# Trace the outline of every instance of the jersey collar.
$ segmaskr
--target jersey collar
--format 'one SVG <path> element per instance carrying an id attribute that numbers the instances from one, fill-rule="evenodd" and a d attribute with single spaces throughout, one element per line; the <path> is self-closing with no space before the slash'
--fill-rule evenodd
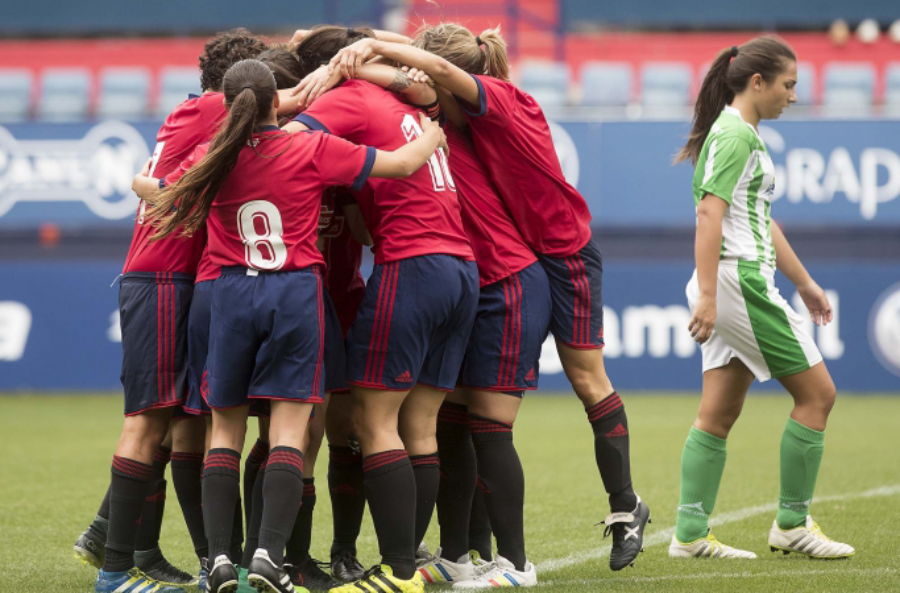
<path id="1" fill-rule="evenodd" d="M 759 137 L 759 134 L 756 128 L 744 120 L 739 110 L 729 105 L 727 105 L 723 108 L 723 112 L 736 116 L 738 118 L 753 131 L 756 136 Z"/>

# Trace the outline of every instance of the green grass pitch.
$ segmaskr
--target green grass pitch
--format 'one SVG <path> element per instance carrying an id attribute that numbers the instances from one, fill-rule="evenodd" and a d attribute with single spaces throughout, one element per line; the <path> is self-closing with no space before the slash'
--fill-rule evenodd
<path id="1" fill-rule="evenodd" d="M 697 395 L 625 394 L 631 433 L 633 476 L 637 491 L 652 507 L 653 523 L 648 527 L 646 549 L 635 566 L 614 574 L 607 566 L 608 540 L 602 540 L 602 526 L 595 526 L 606 515 L 605 495 L 594 463 L 591 431 L 576 397 L 526 397 L 514 436 L 526 470 L 526 541 L 529 558 L 537 564 L 542 589 L 549 591 L 826 591 L 900 591 L 900 462 L 896 461 L 900 445 L 900 397 L 843 397 L 837 402 L 827 434 L 825 452 L 812 513 L 828 535 L 856 546 L 857 556 L 845 561 L 811 561 L 800 556 L 769 553 L 766 542 L 778 489 L 778 454 L 780 435 L 791 406 L 788 396 L 752 395 L 729 441 L 729 457 L 715 514 L 714 532 L 724 542 L 757 552 L 757 561 L 673 560 L 665 552 L 674 524 L 682 446 L 698 404 Z M 0 592 L 91 592 L 95 571 L 74 561 L 71 544 L 93 516 L 108 483 L 109 465 L 121 422 L 121 400 L 113 395 L 0 397 Z M 171 561 L 185 568 L 196 569 L 190 543 L 171 484 L 161 545 Z M 330 541 L 330 514 L 325 482 L 325 458 L 316 466 L 320 490 L 313 543 L 315 556 L 326 557 Z M 359 545 L 364 564 L 376 561 L 376 543 L 368 518 Z M 437 544 L 436 523 L 425 538 L 433 551 Z M 251 428 L 247 443 L 256 436 Z"/>

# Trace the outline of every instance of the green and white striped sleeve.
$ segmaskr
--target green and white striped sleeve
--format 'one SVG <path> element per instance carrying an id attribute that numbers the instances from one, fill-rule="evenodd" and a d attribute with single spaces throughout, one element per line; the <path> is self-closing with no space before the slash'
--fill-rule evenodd
<path id="1" fill-rule="evenodd" d="M 706 194 L 712 194 L 718 196 L 730 205 L 735 187 L 740 180 L 753 149 L 746 140 L 734 135 L 713 137 L 708 148 L 706 161 L 703 165 L 704 173 L 700 189 L 700 197 Z"/>

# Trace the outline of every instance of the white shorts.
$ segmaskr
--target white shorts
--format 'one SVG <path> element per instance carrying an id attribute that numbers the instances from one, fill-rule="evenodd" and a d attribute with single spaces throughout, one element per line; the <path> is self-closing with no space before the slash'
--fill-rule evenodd
<path id="1" fill-rule="evenodd" d="M 812 338 L 803 330 L 803 318 L 793 310 L 774 285 L 774 270 L 767 265 L 744 261 L 723 260 L 719 262 L 717 290 L 717 316 L 714 329 L 708 341 L 701 345 L 702 369 L 706 371 L 724 366 L 734 357 L 740 359 L 761 382 L 802 372 L 822 361 L 822 357 Z M 692 311 L 699 297 L 699 288 L 696 269 L 686 289 L 687 300 Z"/>

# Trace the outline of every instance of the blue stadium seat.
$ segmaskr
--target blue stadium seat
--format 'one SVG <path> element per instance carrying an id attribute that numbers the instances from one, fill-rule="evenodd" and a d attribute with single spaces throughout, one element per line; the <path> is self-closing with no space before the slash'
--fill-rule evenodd
<path id="1" fill-rule="evenodd" d="M 24 69 L 1 69 L 0 74 L 0 121 L 20 121 L 25 119 L 29 116 L 31 97 L 31 90 L 33 79 L 31 71 Z"/>
<path id="2" fill-rule="evenodd" d="M 676 113 L 688 105 L 690 97 L 690 88 L 692 80 L 692 70 L 689 64 L 682 62 L 648 62 L 643 65 L 641 73 L 641 103 L 645 108 L 649 108 L 661 114 Z"/>
<path id="3" fill-rule="evenodd" d="M 560 62 L 524 61 L 520 67 L 520 84 L 522 89 L 532 95 L 542 107 L 557 107 L 564 106 L 567 102 L 570 71 L 568 64 Z"/>
<path id="4" fill-rule="evenodd" d="M 625 107 L 631 99 L 632 75 L 631 65 L 626 62 L 610 62 L 592 61 L 585 63 L 581 70 L 582 104 L 596 106 Z"/>
<path id="5" fill-rule="evenodd" d="M 828 115 L 837 116 L 865 116 L 869 114 L 873 102 L 875 75 L 873 66 L 867 62 L 830 62 L 824 68 L 823 112 Z"/>
<path id="6" fill-rule="evenodd" d="M 108 118 L 139 119 L 147 116 L 148 97 L 150 82 L 150 72 L 143 68 L 108 68 L 101 73 L 100 96 L 97 112 L 97 117 Z"/>
<path id="7" fill-rule="evenodd" d="M 885 70 L 884 89 L 885 95 L 884 99 L 885 111 L 886 114 L 894 117 L 900 117 L 900 62 L 892 62 L 887 65 Z"/>
<path id="8" fill-rule="evenodd" d="M 198 68 L 186 67 L 168 67 L 161 70 L 160 81 L 160 92 L 155 111 L 158 117 L 164 118 L 179 104 L 188 98 L 189 94 L 201 95 L 200 74 Z"/>
<path id="9" fill-rule="evenodd" d="M 53 121 L 76 121 L 88 118 L 91 75 L 88 70 L 79 68 L 65 69 L 48 69 L 43 72 L 40 97 L 38 106 L 37 115 L 42 119 Z"/>
<path id="10" fill-rule="evenodd" d="M 814 101 L 814 92 L 816 79 L 814 66 L 807 62 L 798 62 L 797 67 L 797 83 L 795 87 L 795 92 L 797 96 L 797 104 L 805 106 L 812 105 Z"/>

